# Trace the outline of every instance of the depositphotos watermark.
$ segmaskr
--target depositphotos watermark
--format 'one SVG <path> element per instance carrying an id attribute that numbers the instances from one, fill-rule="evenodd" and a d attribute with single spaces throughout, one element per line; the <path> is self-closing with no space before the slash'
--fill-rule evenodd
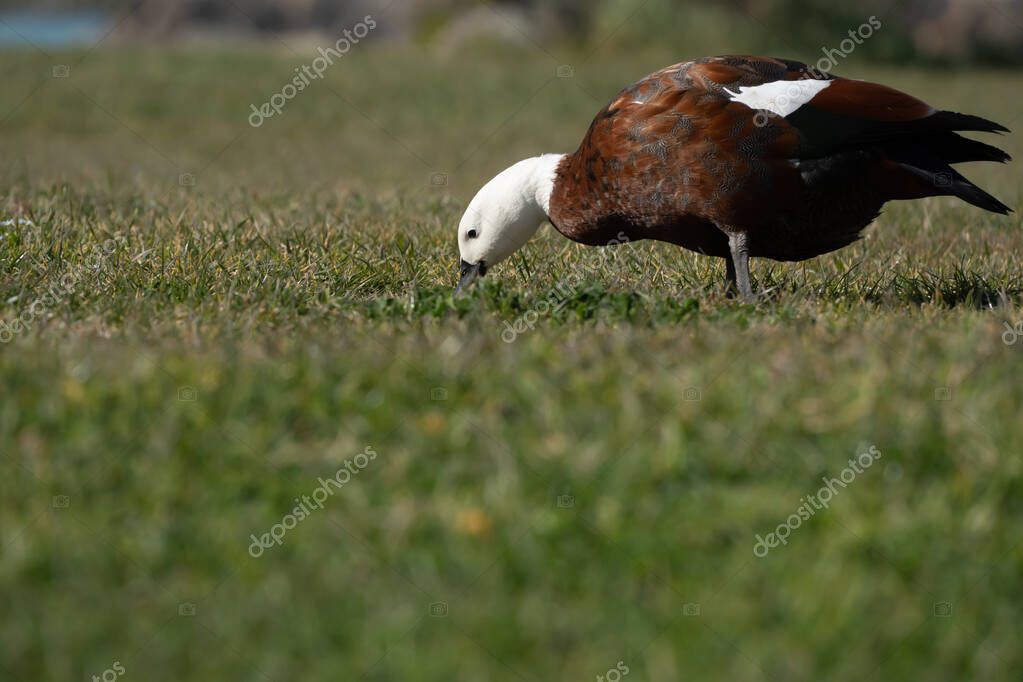
<path id="1" fill-rule="evenodd" d="M 251 126 L 257 128 L 263 125 L 265 120 L 281 114 L 287 103 L 312 84 L 312 80 L 322 79 L 325 73 L 334 63 L 335 59 L 341 59 L 372 30 L 377 27 L 377 23 L 370 14 L 350 29 L 345 29 L 342 35 L 331 48 L 318 48 L 319 55 L 309 63 L 293 69 L 297 74 L 266 102 L 259 106 L 252 104 L 248 121 Z"/>
<path id="2" fill-rule="evenodd" d="M 9 320 L 0 319 L 0 344 L 5 344 L 13 340 L 18 333 L 30 330 L 37 317 L 42 315 L 48 310 L 58 306 L 73 293 L 80 282 L 94 276 L 104 265 L 107 259 L 127 242 L 125 237 L 119 235 L 92 246 L 83 262 L 74 265 L 54 282 L 52 282 L 17 315 Z"/>
<path id="3" fill-rule="evenodd" d="M 773 108 L 783 110 L 789 107 L 792 102 L 801 102 L 814 94 L 814 90 L 807 90 L 807 80 L 828 80 L 830 71 L 836 68 L 841 61 L 852 55 L 854 51 L 883 27 L 882 22 L 873 14 L 859 27 L 848 32 L 849 37 L 842 40 L 837 48 L 821 47 L 823 56 L 814 64 L 807 67 L 803 76 L 797 80 L 789 81 L 780 93 L 772 101 Z M 754 117 L 755 126 L 762 127 L 767 126 L 771 118 L 778 115 L 771 109 L 761 108 Z"/>
<path id="4" fill-rule="evenodd" d="M 547 296 L 536 303 L 512 322 L 505 321 L 501 337 L 505 343 L 511 344 L 521 335 L 534 329 L 541 316 L 556 314 L 577 295 L 586 275 L 598 272 L 600 265 L 606 262 L 608 258 L 616 258 L 617 249 L 606 249 L 598 252 L 601 256 L 598 263 L 582 266 L 581 271 L 573 270 L 549 292 Z M 606 243 L 607 247 L 619 246 L 630 242 L 629 237 L 620 231 L 617 236 Z"/>
<path id="5" fill-rule="evenodd" d="M 100 675 L 91 675 L 92 682 L 115 682 L 120 677 L 125 674 L 126 670 L 124 666 L 118 661 L 114 661 L 112 667 L 106 670 Z"/>
<path id="6" fill-rule="evenodd" d="M 765 558 L 770 550 L 780 544 L 785 545 L 792 532 L 800 527 L 804 521 L 809 520 L 817 511 L 828 508 L 831 500 L 881 457 L 881 453 L 876 446 L 871 446 L 868 451 L 861 453 L 848 461 L 848 466 L 840 472 L 837 478 L 822 477 L 824 484 L 816 494 L 801 498 L 798 509 L 764 538 L 757 534 L 753 550 L 754 555 L 759 558 Z"/>
<path id="7" fill-rule="evenodd" d="M 312 493 L 295 499 L 298 504 L 267 532 L 258 537 L 254 534 L 249 535 L 252 541 L 248 549 L 250 556 L 257 558 L 274 545 L 282 545 L 285 534 L 311 515 L 314 510 L 322 509 L 325 502 L 364 469 L 379 455 L 368 445 L 364 451 L 345 461 L 343 467 L 338 470 L 332 478 L 318 478 L 319 486 Z"/>
<path id="8" fill-rule="evenodd" d="M 630 669 L 623 660 L 618 661 L 614 667 L 610 668 L 602 675 L 596 675 L 596 682 L 618 682 L 630 673 Z"/>
<path id="9" fill-rule="evenodd" d="M 874 33 L 883 27 L 882 22 L 873 14 L 868 20 L 857 28 L 848 32 L 848 38 L 842 40 L 837 48 L 821 48 L 824 56 L 814 65 L 807 69 L 817 78 L 824 78 L 825 74 L 835 68 L 841 60 L 850 57 L 858 46 L 863 45 L 865 41 L 873 37 Z"/>
<path id="10" fill-rule="evenodd" d="M 1008 346 L 1012 346 L 1016 344 L 1023 335 L 1023 322 L 1019 322 L 1012 326 L 1009 322 L 1003 322 L 1005 330 L 1001 337 L 1004 344 Z"/>

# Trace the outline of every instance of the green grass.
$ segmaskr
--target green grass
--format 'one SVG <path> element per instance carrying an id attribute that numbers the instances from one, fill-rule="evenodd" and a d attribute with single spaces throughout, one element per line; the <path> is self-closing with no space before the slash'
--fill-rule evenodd
<path id="1" fill-rule="evenodd" d="M 1016 680 L 1023 663 L 1017 640 L 1023 594 L 1022 340 L 1007 346 L 1002 334 L 1023 320 L 1023 233 L 1018 216 L 999 218 L 947 199 L 892 206 L 857 246 L 802 264 L 753 263 L 761 301 L 747 306 L 724 297 L 722 264 L 668 246 L 642 243 L 603 252 L 571 244 L 548 230 L 464 299 L 451 298 L 457 256 L 453 230 L 466 199 L 491 174 L 530 153 L 572 150 L 593 114 L 622 84 L 684 55 L 478 54 L 474 60 L 367 50 L 353 54 L 259 130 L 246 125 L 248 106 L 268 99 L 307 54 L 113 51 L 5 55 L 0 131 L 0 218 L 32 221 L 0 228 L 0 320 L 26 320 L 0 348 L 0 680 L 89 680 L 120 663 L 126 680 L 586 680 L 624 663 L 632 680 Z M 1023 75 L 996 72 L 936 73 L 849 67 L 841 71 L 903 87 L 936 103 L 1020 127 L 1018 103 L 998 94 L 1023 86 Z M 754 557 L 753 545 L 872 444 L 883 456 L 766 558 Z M 379 457 L 257 559 L 249 555 L 250 534 L 262 535 L 367 445 Z M 1017 167 L 975 167 L 966 172 L 1011 206 L 1023 206 Z M 554 78 L 558 63 L 574 64 L 575 78 Z M 70 79 L 51 78 L 53 64 L 70 64 Z M 998 141 L 1017 156 L 1023 147 L 1013 135 Z M 532 325 L 506 342 L 519 319 Z"/>

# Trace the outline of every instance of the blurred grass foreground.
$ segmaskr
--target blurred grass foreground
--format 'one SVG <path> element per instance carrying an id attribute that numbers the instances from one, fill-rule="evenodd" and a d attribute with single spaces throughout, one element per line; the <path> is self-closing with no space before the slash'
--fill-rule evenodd
<path id="1" fill-rule="evenodd" d="M 766 52 L 812 61 L 875 13 L 885 27 L 835 69 L 1020 128 L 1018 31 L 1002 36 L 1019 3 L 609 2 L 594 3 L 300 2 L 89 3 L 54 1 L 0 14 L 4 84 L 0 121 L 0 681 L 434 681 L 469 680 L 1018 681 L 1023 665 L 1019 636 L 1023 598 L 1023 232 L 1018 214 L 1003 219 L 943 197 L 889 207 L 860 243 L 799 265 L 755 262 L 756 305 L 725 298 L 722 263 L 666 245 L 641 243 L 604 252 L 570 243 L 548 229 L 464 298 L 452 299 L 457 253 L 453 229 L 479 184 L 520 157 L 574 149 L 595 113 L 624 85 L 665 64 L 713 52 Z M 1014 208 L 1023 206 L 1019 167 L 977 165 L 964 172 Z M 289 99 L 284 88 L 347 31 L 361 41 Z M 1019 158 L 1020 136 L 996 140 Z M 369 14 L 378 22 L 360 39 L 356 27 Z M 255 126 L 263 103 L 282 103 Z"/>

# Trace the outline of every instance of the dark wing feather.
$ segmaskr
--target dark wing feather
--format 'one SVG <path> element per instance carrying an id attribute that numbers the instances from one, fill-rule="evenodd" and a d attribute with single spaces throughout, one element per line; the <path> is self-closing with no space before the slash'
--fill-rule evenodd
<path id="1" fill-rule="evenodd" d="M 904 137 L 968 131 L 994 132 L 1007 130 L 1002 126 L 979 117 L 938 110 L 916 98 L 883 85 L 834 77 L 829 85 L 808 102 L 786 118 L 787 122 L 798 130 L 803 139 L 800 152 L 802 158 L 819 158 L 836 152 L 879 143 Z"/>
<path id="2" fill-rule="evenodd" d="M 916 98 L 888 87 L 868 82 L 837 78 L 809 102 L 787 117 L 787 121 L 799 131 L 803 141 L 799 150 L 801 158 L 820 158 L 857 149 L 870 149 L 884 157 L 878 172 L 888 199 L 903 199 L 945 195 L 953 195 L 981 208 L 998 213 L 1009 213 L 1010 209 L 951 168 L 952 164 L 974 161 L 1008 162 L 1010 156 L 998 148 L 962 137 L 955 131 L 1006 132 L 1006 127 L 976 116 L 938 110 Z"/>
<path id="3" fill-rule="evenodd" d="M 822 74 L 795 62 L 786 62 L 785 79 L 826 79 L 830 82 L 812 98 L 785 118 L 785 123 L 798 130 L 800 141 L 794 157 L 803 160 L 819 160 L 866 150 L 881 156 L 875 176 L 885 199 L 919 198 L 924 196 L 953 195 L 981 208 L 998 213 L 1008 213 L 1010 209 L 951 168 L 952 164 L 974 161 L 1008 162 L 1010 156 L 998 148 L 962 137 L 955 131 L 1009 132 L 1004 126 L 977 116 L 938 110 L 919 99 L 884 85 Z"/>

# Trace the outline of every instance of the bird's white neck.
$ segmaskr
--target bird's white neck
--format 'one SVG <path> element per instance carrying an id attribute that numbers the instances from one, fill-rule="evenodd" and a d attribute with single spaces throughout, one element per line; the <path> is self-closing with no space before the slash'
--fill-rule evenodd
<path id="1" fill-rule="evenodd" d="M 556 179 L 556 171 L 566 154 L 545 154 L 526 161 L 530 163 L 532 193 L 537 203 L 545 216 L 549 216 L 550 210 L 550 201 Z"/>

